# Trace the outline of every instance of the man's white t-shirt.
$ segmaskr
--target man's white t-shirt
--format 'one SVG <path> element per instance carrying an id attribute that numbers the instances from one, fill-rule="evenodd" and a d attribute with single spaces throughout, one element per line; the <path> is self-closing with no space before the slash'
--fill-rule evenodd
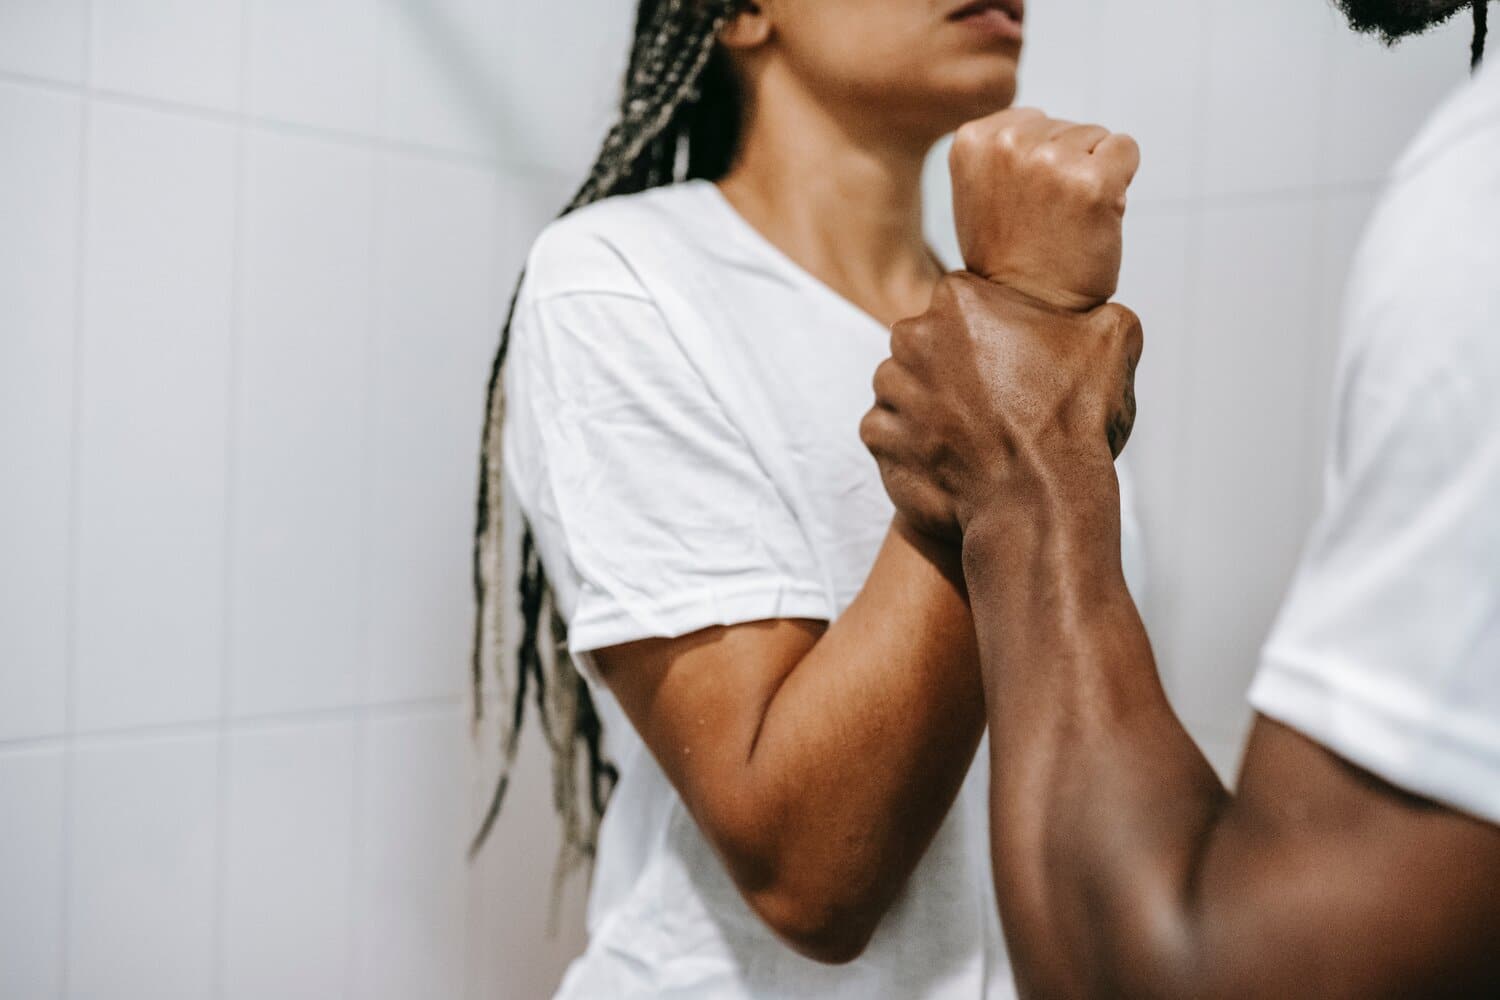
<path id="1" fill-rule="evenodd" d="M 655 761 L 592 669 L 588 651 L 633 640 L 686 634 L 709 626 L 784 617 L 832 620 L 846 608 L 866 580 L 893 513 L 873 462 L 858 438 L 858 421 L 873 402 L 872 373 L 888 353 L 889 330 L 791 261 L 740 217 L 713 184 L 697 181 L 606 200 L 550 225 L 532 249 L 514 323 L 506 375 L 505 473 L 533 530 L 577 656 L 600 707 L 609 754 L 621 773 L 603 822 L 589 910 L 589 945 L 563 979 L 561 998 L 995 998 L 1015 994 L 993 900 L 988 851 L 987 754 L 981 750 L 954 807 L 862 956 L 844 967 L 820 966 L 782 945 L 750 910 Z M 1141 556 L 1129 508 L 1123 523 L 1127 570 L 1137 583 Z"/>
<path id="2" fill-rule="evenodd" d="M 1500 65 L 1490 65 L 1449 100 L 1404 155 L 1356 257 L 1348 297 L 1325 482 L 1325 505 L 1271 637 L 1250 696 L 1255 709 L 1290 726 L 1398 787 L 1500 824 Z"/>

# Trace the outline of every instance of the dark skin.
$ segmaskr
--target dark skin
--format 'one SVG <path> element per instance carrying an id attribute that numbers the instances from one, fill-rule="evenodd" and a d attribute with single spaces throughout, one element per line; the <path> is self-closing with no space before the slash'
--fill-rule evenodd
<path id="1" fill-rule="evenodd" d="M 1129 311 L 959 273 L 943 280 L 927 313 L 893 330 L 892 355 L 876 376 L 877 404 L 861 427 L 897 507 L 920 530 L 959 546 L 977 632 L 991 738 L 992 852 L 996 892 L 1020 989 L 1033 997 L 1296 998 L 1500 995 L 1500 827 L 1403 792 L 1268 717 L 1255 719 L 1235 793 L 1225 789 L 1170 708 L 1120 564 L 1119 498 L 1113 458 L 1133 422 L 1132 378 L 1141 350 L 1140 323 Z M 955 156 L 956 209 L 983 213 L 990 192 L 1056 182 L 1056 165 L 1026 154 L 1003 123 Z M 1108 191 L 1122 190 L 1129 178 L 1096 164 Z M 1060 290 L 1077 292 L 1079 269 L 1059 270 Z M 1091 245 L 1099 231 L 1079 224 L 1072 245 Z M 1118 248 L 1104 232 L 1103 256 Z"/>

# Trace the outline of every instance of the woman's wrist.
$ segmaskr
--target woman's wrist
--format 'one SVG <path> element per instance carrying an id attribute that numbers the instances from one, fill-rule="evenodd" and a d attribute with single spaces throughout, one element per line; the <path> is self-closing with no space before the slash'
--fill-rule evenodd
<path id="1" fill-rule="evenodd" d="M 966 591 L 961 552 L 961 539 L 947 539 L 937 537 L 918 528 L 905 515 L 898 511 L 893 518 L 891 530 L 900 536 L 919 554 L 929 562 L 951 583 L 962 592 Z"/>

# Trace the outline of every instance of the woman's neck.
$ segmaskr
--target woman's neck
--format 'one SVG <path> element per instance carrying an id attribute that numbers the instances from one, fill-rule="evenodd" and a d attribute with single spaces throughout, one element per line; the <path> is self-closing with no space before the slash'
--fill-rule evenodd
<path id="1" fill-rule="evenodd" d="M 929 141 L 897 141 L 878 127 L 850 128 L 787 80 L 782 86 L 763 76 L 757 89 L 761 98 L 747 113 L 739 157 L 718 186 L 744 218 L 803 268 L 887 324 L 925 309 L 940 269 L 927 249 L 922 224 L 921 175 Z"/>

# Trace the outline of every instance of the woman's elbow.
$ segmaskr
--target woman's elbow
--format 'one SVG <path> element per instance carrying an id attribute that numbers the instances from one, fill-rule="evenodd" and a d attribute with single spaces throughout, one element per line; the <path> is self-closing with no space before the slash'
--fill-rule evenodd
<path id="1" fill-rule="evenodd" d="M 832 865 L 826 844 L 790 835 L 785 826 L 773 830 L 758 818 L 764 814 L 758 811 L 752 821 L 720 824 L 713 828 L 715 841 L 743 898 L 763 923 L 793 950 L 810 959 L 827 964 L 845 964 L 861 956 L 900 887 L 890 883 L 889 866 L 846 849 Z"/>
<path id="2" fill-rule="evenodd" d="M 840 904 L 815 891 L 779 892 L 760 895 L 751 900 L 752 906 L 765 924 L 792 949 L 805 957 L 824 964 L 837 965 L 850 963 L 863 953 L 873 935 L 883 911 L 873 906 Z"/>
<path id="3" fill-rule="evenodd" d="M 863 954 L 879 921 L 879 917 L 831 906 L 818 900 L 800 900 L 794 897 L 773 897 L 755 901 L 754 909 L 766 925 L 797 954 L 828 966 L 843 966 Z"/>

